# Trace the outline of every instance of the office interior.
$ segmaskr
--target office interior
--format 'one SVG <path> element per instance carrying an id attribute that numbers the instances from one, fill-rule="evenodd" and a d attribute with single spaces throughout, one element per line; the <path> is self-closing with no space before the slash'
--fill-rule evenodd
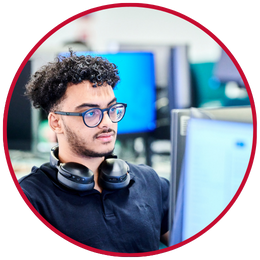
<path id="1" fill-rule="evenodd" d="M 91 52 L 95 53 L 116 55 L 120 53 L 148 53 L 152 54 L 153 70 L 151 89 L 148 88 L 139 95 L 140 104 L 131 107 L 142 110 L 149 106 L 147 112 L 153 121 L 146 129 L 136 129 L 119 133 L 115 148 L 115 152 L 118 157 L 130 162 L 147 164 L 154 168 L 159 175 L 172 181 L 173 168 L 172 161 L 174 145 L 172 132 L 174 127 L 172 111 L 178 109 L 194 109 L 205 116 L 204 111 L 225 108 L 250 108 L 250 102 L 246 88 L 236 68 L 230 58 L 212 38 L 199 28 L 182 18 L 156 10 L 141 8 L 117 8 L 99 11 L 74 20 L 53 34 L 42 44 L 32 56 L 24 68 L 18 80 L 12 95 L 8 116 L 7 132 L 9 152 L 14 172 L 18 179 L 30 172 L 32 166 L 41 164 L 49 160 L 49 153 L 51 146 L 55 145 L 55 138 L 50 131 L 44 112 L 33 108 L 30 103 L 23 95 L 25 85 L 31 74 L 44 64 L 51 61 L 60 54 L 68 51 L 70 47 L 76 52 L 87 53 Z M 135 92 L 142 88 L 141 82 L 133 79 L 134 85 L 131 90 Z M 250 112 L 245 114 L 247 123 L 252 123 Z M 147 101 L 147 95 L 149 91 L 154 92 L 149 101 Z M 176 203 L 177 191 L 175 193 L 172 203 Z M 140 74 L 144 73 L 141 67 Z M 150 107 L 146 102 L 151 102 Z"/>

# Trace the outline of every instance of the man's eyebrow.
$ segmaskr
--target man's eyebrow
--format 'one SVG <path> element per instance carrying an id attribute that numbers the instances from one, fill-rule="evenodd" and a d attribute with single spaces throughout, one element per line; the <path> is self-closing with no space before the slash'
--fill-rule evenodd
<path id="1" fill-rule="evenodd" d="M 100 106 L 98 104 L 88 103 L 84 103 L 80 105 L 75 107 L 76 110 L 78 110 L 86 107 L 95 108 Z M 118 101 L 117 100 L 116 96 L 115 98 L 114 98 L 109 102 L 107 106 L 108 106 L 114 102 Z"/>
<path id="2" fill-rule="evenodd" d="M 113 103 L 117 101 L 117 98 L 115 97 L 108 103 L 107 107 L 108 106 Z"/>
<path id="3" fill-rule="evenodd" d="M 82 109 L 83 108 L 88 107 L 92 108 L 99 107 L 99 105 L 95 104 L 88 103 L 84 103 L 80 105 L 75 107 L 76 110 Z"/>

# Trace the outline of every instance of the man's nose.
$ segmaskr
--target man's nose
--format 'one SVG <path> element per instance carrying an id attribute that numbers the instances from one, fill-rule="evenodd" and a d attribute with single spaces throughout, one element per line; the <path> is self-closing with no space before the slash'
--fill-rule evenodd
<path id="1" fill-rule="evenodd" d="M 106 110 L 103 114 L 103 116 L 102 120 L 98 126 L 99 128 L 103 128 L 108 127 L 113 123 L 110 118 Z"/>

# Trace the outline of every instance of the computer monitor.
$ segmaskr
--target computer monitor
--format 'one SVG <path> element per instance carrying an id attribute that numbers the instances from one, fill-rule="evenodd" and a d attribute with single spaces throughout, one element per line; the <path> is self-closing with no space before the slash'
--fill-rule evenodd
<path id="1" fill-rule="evenodd" d="M 189 109 L 176 111 L 172 111 L 172 141 L 177 141 L 177 143 L 173 143 L 172 162 L 170 216 L 170 220 L 171 238 L 170 245 L 174 245 L 194 235 L 203 229 L 215 219 L 225 208 L 235 194 L 245 174 L 251 153 L 253 132 L 251 107 L 237 107 L 235 108 L 203 109 Z M 181 137 L 178 141 L 177 135 Z"/>
<path id="2" fill-rule="evenodd" d="M 29 60 L 25 65 L 18 78 L 14 89 L 12 95 L 9 106 L 8 114 L 7 127 L 7 132 L 8 150 L 20 150 L 29 151 L 31 150 L 32 134 L 32 122 L 31 103 L 24 96 L 25 89 L 25 85 L 29 79 L 31 74 L 31 68 L 32 64 Z"/>
<path id="3" fill-rule="evenodd" d="M 192 106 L 192 90 L 191 81 L 190 64 L 188 58 L 188 47 L 184 45 L 179 45 L 181 46 L 176 46 L 171 48 L 169 60 L 169 82 L 168 86 L 169 98 L 169 105 L 170 111 L 173 109 L 180 109 L 187 108 Z"/>
<path id="4" fill-rule="evenodd" d="M 181 173 L 183 159 L 185 151 L 186 139 L 186 134 L 188 122 L 191 116 L 199 118 L 211 118 L 208 114 L 197 108 L 188 108 L 186 109 L 173 109 L 171 112 L 171 153 L 171 172 L 170 179 L 171 183 L 170 196 L 169 227 L 171 228 L 175 210 L 176 204 L 177 195 Z"/>

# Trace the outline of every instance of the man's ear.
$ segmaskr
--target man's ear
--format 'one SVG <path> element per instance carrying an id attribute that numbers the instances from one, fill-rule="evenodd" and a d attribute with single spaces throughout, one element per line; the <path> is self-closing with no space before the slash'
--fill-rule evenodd
<path id="1" fill-rule="evenodd" d="M 53 131 L 57 134 L 59 134 L 63 133 L 63 127 L 62 123 L 61 116 L 56 114 L 52 112 L 50 112 L 48 116 L 48 121 L 49 125 Z"/>

